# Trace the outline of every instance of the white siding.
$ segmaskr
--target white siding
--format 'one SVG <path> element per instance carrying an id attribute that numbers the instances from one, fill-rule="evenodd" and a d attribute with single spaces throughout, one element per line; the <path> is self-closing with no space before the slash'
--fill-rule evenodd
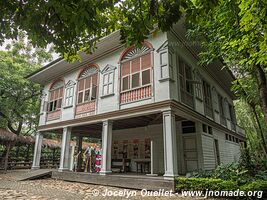
<path id="1" fill-rule="evenodd" d="M 209 136 L 205 134 L 202 134 L 202 145 L 203 151 L 204 167 L 205 170 L 210 170 L 215 168 L 215 164 L 216 164 L 215 160 L 214 147 L 214 141 L 213 137 Z"/>

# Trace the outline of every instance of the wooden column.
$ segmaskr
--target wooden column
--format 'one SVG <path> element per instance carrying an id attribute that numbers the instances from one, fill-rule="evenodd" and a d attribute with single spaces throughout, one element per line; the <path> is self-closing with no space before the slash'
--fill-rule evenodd
<path id="1" fill-rule="evenodd" d="M 71 131 L 71 127 L 64 127 L 63 129 L 62 140 L 61 149 L 60 166 L 58 170 L 59 171 L 65 171 L 69 170 L 69 163 L 70 157 L 69 159 L 70 153 L 70 147 Z"/>
<path id="2" fill-rule="evenodd" d="M 164 175 L 165 179 L 172 179 L 176 176 L 178 176 L 177 153 L 176 134 L 176 130 L 175 115 L 172 110 L 168 110 L 163 112 L 163 127 L 164 147 L 164 161 L 165 173 Z"/>
<path id="3" fill-rule="evenodd" d="M 100 174 L 104 175 L 108 173 L 111 173 L 111 155 L 112 137 L 112 132 L 113 124 L 111 121 L 107 120 L 103 122 L 102 133 L 102 152 L 103 150 L 102 157 L 102 162 Z"/>
<path id="4" fill-rule="evenodd" d="M 41 132 L 37 132 L 35 140 L 34 155 L 33 160 L 32 169 L 38 169 L 40 168 L 40 164 L 41 154 L 42 146 L 43 136 Z"/>
<path id="5" fill-rule="evenodd" d="M 77 164 L 77 171 L 79 172 L 81 171 L 83 158 L 82 145 L 83 138 L 84 137 L 81 136 L 77 137 L 78 142 L 77 140 L 78 152 L 78 153 L 81 152 L 78 157 Z"/>

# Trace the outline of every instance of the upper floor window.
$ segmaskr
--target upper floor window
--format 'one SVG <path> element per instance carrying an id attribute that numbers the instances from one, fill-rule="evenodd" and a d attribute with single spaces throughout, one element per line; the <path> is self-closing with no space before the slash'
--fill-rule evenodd
<path id="1" fill-rule="evenodd" d="M 82 72 L 79 77 L 78 82 L 78 92 L 77 103 L 79 104 L 91 101 L 96 99 L 97 98 L 98 80 L 98 71 L 97 67 L 93 66 L 91 66 L 82 71 Z"/>
<path id="2" fill-rule="evenodd" d="M 192 71 L 190 66 L 188 65 L 180 58 L 179 61 L 179 81 L 180 85 L 181 97 L 182 102 L 192 107 L 194 106 L 193 95 L 192 75 Z"/>
<path id="3" fill-rule="evenodd" d="M 121 82 L 120 89 L 121 90 L 120 97 L 120 103 L 122 104 L 145 99 L 151 98 L 152 94 L 152 75 L 153 59 L 152 54 L 153 56 L 152 46 L 146 42 L 141 48 L 135 47 L 129 49 L 125 51 L 120 60 L 120 84 Z"/>
<path id="4" fill-rule="evenodd" d="M 73 105 L 74 92 L 74 88 L 75 82 L 74 82 L 70 80 L 70 82 L 69 80 L 65 87 L 65 102 L 64 106 L 67 107 L 69 107 Z"/>
<path id="5" fill-rule="evenodd" d="M 195 97 L 200 100 L 202 101 L 203 99 L 202 82 L 202 79 L 200 74 L 198 74 L 200 73 L 196 71 L 194 72 L 195 86 Z"/>
<path id="6" fill-rule="evenodd" d="M 150 85 L 152 80 L 151 78 L 152 76 L 151 67 L 152 69 L 152 61 L 151 50 L 148 46 L 144 46 L 141 48 L 134 48 L 129 51 L 122 57 L 121 62 L 121 91 L 125 91 L 129 90 L 134 89 L 148 85 Z"/>
<path id="7" fill-rule="evenodd" d="M 220 118 L 220 123 L 224 125 L 225 127 L 226 125 L 225 111 L 223 98 L 219 93 L 218 95 L 218 102 L 219 106 Z"/>
<path id="8" fill-rule="evenodd" d="M 59 81 L 54 82 L 51 87 L 49 93 L 48 112 L 54 111 L 60 109 L 62 105 L 63 93 L 64 82 L 61 80 L 57 80 Z"/>
<path id="9" fill-rule="evenodd" d="M 203 79 L 203 88 L 204 100 L 204 104 L 205 114 L 210 117 L 213 118 L 213 114 L 212 101 L 211 88 L 209 84 L 205 81 Z"/>
<path id="10" fill-rule="evenodd" d="M 115 71 L 116 67 L 113 66 L 108 64 L 102 71 L 101 73 L 103 74 L 102 85 L 102 96 L 104 96 L 114 94 L 114 79 Z"/>

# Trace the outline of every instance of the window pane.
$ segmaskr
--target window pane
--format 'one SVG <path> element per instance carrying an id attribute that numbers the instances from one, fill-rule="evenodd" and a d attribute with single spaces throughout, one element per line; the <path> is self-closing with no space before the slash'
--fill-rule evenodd
<path id="1" fill-rule="evenodd" d="M 59 89 L 59 96 L 60 98 L 63 97 L 63 87 Z"/>
<path id="2" fill-rule="evenodd" d="M 53 102 L 51 102 L 49 103 L 49 107 L 48 111 L 52 111 L 53 109 Z"/>
<path id="3" fill-rule="evenodd" d="M 169 75 L 168 70 L 168 66 L 167 65 L 163 65 L 162 67 L 161 65 L 161 78 L 167 78 Z"/>
<path id="4" fill-rule="evenodd" d="M 112 83 L 113 83 L 114 75 L 114 73 L 112 71 L 109 75 L 109 81 L 107 82 Z"/>
<path id="5" fill-rule="evenodd" d="M 128 90 L 129 88 L 129 76 L 123 78 L 122 90 L 125 91 L 123 90 Z"/>
<path id="6" fill-rule="evenodd" d="M 143 71 L 142 74 L 142 85 L 145 85 L 150 83 L 150 70 L 145 70 L 147 71 Z"/>
<path id="7" fill-rule="evenodd" d="M 130 62 L 129 61 L 127 62 L 122 64 L 122 76 L 128 75 L 130 72 Z"/>
<path id="8" fill-rule="evenodd" d="M 137 74 L 133 74 L 132 77 L 132 88 L 139 87 L 140 83 L 139 78 L 140 77 L 139 73 L 135 73 Z"/>
<path id="9" fill-rule="evenodd" d="M 147 54 L 143 56 L 142 56 L 141 60 L 142 58 L 142 69 L 150 68 L 151 66 L 151 54 L 149 53 Z"/>
<path id="10" fill-rule="evenodd" d="M 113 93 L 113 84 L 111 82 L 108 86 L 108 92 L 109 94 Z"/>
<path id="11" fill-rule="evenodd" d="M 103 88 L 103 95 L 107 95 L 108 93 L 108 85 L 104 85 Z"/>
<path id="12" fill-rule="evenodd" d="M 92 100 L 96 99 L 97 95 L 97 86 L 95 85 L 93 85 L 92 89 L 92 93 L 91 100 Z"/>
<path id="13" fill-rule="evenodd" d="M 94 74 L 93 76 L 92 74 L 92 84 L 97 85 L 97 80 L 98 74 Z"/>
<path id="14" fill-rule="evenodd" d="M 85 102 L 90 100 L 90 90 L 91 89 L 85 91 L 84 99 L 84 103 Z"/>
<path id="15" fill-rule="evenodd" d="M 62 99 L 59 99 L 58 101 L 57 108 L 61 108 L 62 103 Z"/>
<path id="16" fill-rule="evenodd" d="M 132 61 L 131 72 L 132 73 L 134 73 L 140 71 L 140 58 L 139 57 L 137 58 Z"/>
<path id="17" fill-rule="evenodd" d="M 53 92 L 55 92 L 55 96 L 54 96 L 56 100 L 59 96 L 59 90 L 58 89 Z"/>
<path id="18" fill-rule="evenodd" d="M 106 84 L 107 84 L 109 80 L 108 81 L 109 76 L 108 78 L 109 74 L 105 74 L 103 78 L 103 83 Z"/>
<path id="19" fill-rule="evenodd" d="M 85 89 L 91 88 L 90 87 L 91 81 L 91 77 L 87 77 L 85 80 Z"/>
<path id="20" fill-rule="evenodd" d="M 80 92 L 78 95 L 78 104 L 83 102 L 83 92 Z"/>
<path id="21" fill-rule="evenodd" d="M 52 110 L 53 108 L 53 111 L 56 110 L 57 106 L 57 100 L 55 100 L 53 106 Z"/>
<path id="22" fill-rule="evenodd" d="M 80 91 L 84 89 L 84 79 L 83 79 L 79 81 L 78 84 L 78 91 Z"/>
<path id="23" fill-rule="evenodd" d="M 70 89 L 69 92 L 70 90 L 69 95 L 71 97 L 72 97 L 74 92 L 74 88 L 72 87 L 68 89 Z"/>

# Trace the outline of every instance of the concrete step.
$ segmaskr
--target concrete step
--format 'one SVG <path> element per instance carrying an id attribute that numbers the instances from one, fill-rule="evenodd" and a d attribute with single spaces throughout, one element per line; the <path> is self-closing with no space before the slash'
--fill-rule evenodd
<path id="1" fill-rule="evenodd" d="M 52 172 L 56 170 L 54 169 L 39 169 L 35 170 L 30 170 L 27 172 L 25 172 L 25 173 L 18 177 L 18 181 L 32 180 L 35 179 L 41 178 L 45 176 L 51 177 L 52 176 Z"/>

